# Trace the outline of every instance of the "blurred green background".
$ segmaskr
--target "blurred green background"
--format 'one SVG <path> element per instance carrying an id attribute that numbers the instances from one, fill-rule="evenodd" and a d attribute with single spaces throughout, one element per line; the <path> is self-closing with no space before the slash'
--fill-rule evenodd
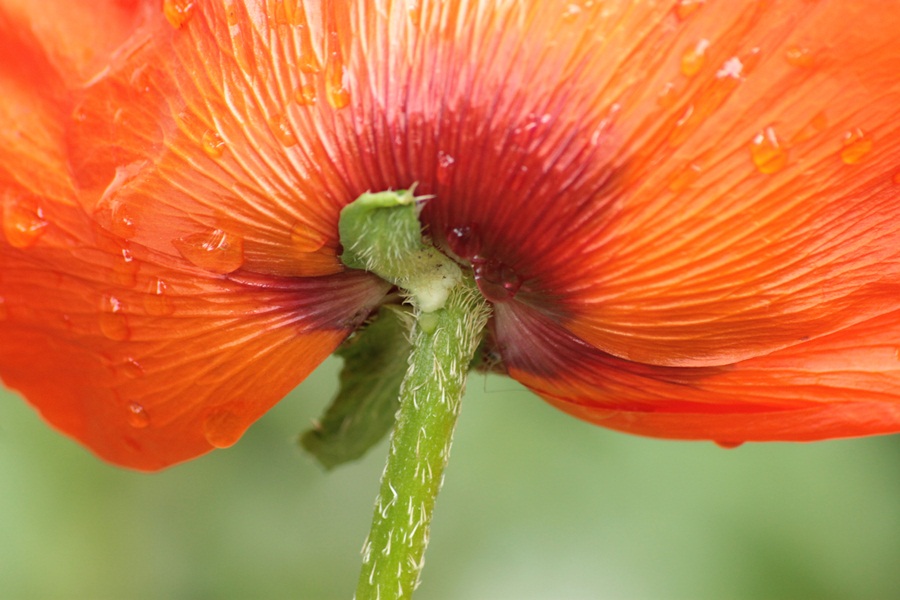
<path id="1" fill-rule="evenodd" d="M 748 445 L 728 451 L 709 444 L 648 440 L 602 430 L 559 413 L 507 379 L 475 375 L 470 382 L 443 493 L 439 501 L 419 599 L 651 599 L 896 598 L 900 590 L 900 437 L 800 445 Z M 0 391 L 0 599 L 222 599 L 237 598 L 350 599 L 354 590 L 359 558 L 386 449 L 383 443 L 363 461 L 327 474 L 296 448 L 294 438 L 320 412 L 335 388 L 339 361 L 332 359 L 249 431 L 237 445 L 155 475 L 137 474 L 108 466 L 44 425 L 28 406 L 12 394 Z"/>

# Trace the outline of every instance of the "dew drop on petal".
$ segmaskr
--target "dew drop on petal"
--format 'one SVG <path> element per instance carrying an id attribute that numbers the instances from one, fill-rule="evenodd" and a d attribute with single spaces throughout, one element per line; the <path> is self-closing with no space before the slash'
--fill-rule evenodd
<path id="1" fill-rule="evenodd" d="M 145 373 L 143 368 L 137 360 L 129 356 L 121 365 L 121 372 L 133 379 L 141 378 Z"/>
<path id="2" fill-rule="evenodd" d="M 678 99 L 678 95 L 675 89 L 675 85 L 671 82 L 667 82 L 657 97 L 657 103 L 660 107 L 668 109 L 673 107 Z"/>
<path id="3" fill-rule="evenodd" d="M 323 236 L 312 228 L 307 223 L 301 221 L 294 225 L 291 231 L 291 241 L 293 248 L 302 253 L 313 253 L 319 251 L 324 247 L 326 240 Z"/>
<path id="4" fill-rule="evenodd" d="M 238 236 L 228 234 L 219 228 L 210 232 L 193 234 L 172 242 L 182 256 L 195 265 L 201 268 L 215 273 L 224 274 L 230 273 L 241 267 L 244 261 L 243 248 L 243 239 Z"/>
<path id="5" fill-rule="evenodd" d="M 122 248 L 120 253 L 114 261 L 112 272 L 112 280 L 116 283 L 122 286 L 129 287 L 135 285 L 138 271 L 139 265 L 128 248 Z"/>
<path id="6" fill-rule="evenodd" d="M 202 137 L 201 142 L 203 150 L 210 158 L 217 159 L 223 155 L 225 148 L 225 142 L 217 131 L 210 129 L 205 132 Z"/>
<path id="7" fill-rule="evenodd" d="M 300 86 L 295 90 L 295 99 L 298 104 L 307 106 L 315 104 L 317 98 L 315 85 L 307 83 Z"/>
<path id="8" fill-rule="evenodd" d="M 143 304 L 145 310 L 149 315 L 156 316 L 165 316 L 173 314 L 175 310 L 173 303 L 168 292 L 168 285 L 161 278 L 154 278 L 150 284 L 148 293 L 144 298 Z"/>
<path id="9" fill-rule="evenodd" d="M 232 412 L 225 410 L 218 410 L 209 415 L 203 425 L 203 432 L 206 439 L 211 445 L 217 448 L 226 448 L 232 446 L 239 440 L 243 433 L 242 421 Z"/>
<path id="10" fill-rule="evenodd" d="M 740 441 L 717 440 L 713 442 L 718 446 L 724 449 L 734 449 L 742 446 L 745 442 Z"/>
<path id="11" fill-rule="evenodd" d="M 810 49 L 802 46 L 792 45 L 787 48 L 785 52 L 785 60 L 792 66 L 800 68 L 806 68 L 811 67 L 814 61 L 814 57 Z"/>
<path id="12" fill-rule="evenodd" d="M 448 247 L 459 259 L 470 261 L 478 255 L 481 251 L 481 240 L 478 228 L 474 225 L 464 225 L 450 228 L 446 234 L 446 238 Z"/>
<path id="13" fill-rule="evenodd" d="M 513 298 L 521 287 L 521 280 L 517 273 L 509 266 L 499 261 L 493 260 L 486 260 L 475 263 L 474 268 L 475 281 L 485 298 L 493 302 L 500 302 L 507 301 Z"/>
<path id="14" fill-rule="evenodd" d="M 442 185 L 448 185 L 452 180 L 454 170 L 456 161 L 454 157 L 442 151 L 438 151 L 437 169 L 436 174 L 437 182 Z"/>
<path id="15" fill-rule="evenodd" d="M 33 246 L 45 231 L 48 224 L 44 216 L 42 208 L 35 203 L 30 201 L 14 199 L 8 195 L 3 202 L 3 233 L 8 243 L 15 248 L 23 249 Z"/>
<path id="16" fill-rule="evenodd" d="M 841 159 L 844 163 L 849 165 L 856 164 L 863 160 L 869 153 L 872 149 L 873 145 L 872 139 L 862 130 L 857 128 L 845 133 L 843 140 L 843 147 L 840 154 Z"/>
<path id="17" fill-rule="evenodd" d="M 706 39 L 701 39 L 695 46 L 686 50 L 682 56 L 681 67 L 681 72 L 686 76 L 691 77 L 698 73 L 702 68 L 706 59 L 706 51 L 711 43 Z"/>
<path id="18" fill-rule="evenodd" d="M 768 127 L 756 135 L 751 142 L 750 147 L 752 159 L 758 171 L 764 174 L 770 174 L 775 173 L 783 169 L 787 163 L 787 152 L 778 139 L 772 127 Z"/>
<path id="19" fill-rule="evenodd" d="M 699 177 L 702 170 L 700 166 L 695 163 L 690 163 L 675 174 L 669 184 L 669 190 L 675 193 L 679 193 L 690 187 Z"/>
<path id="20" fill-rule="evenodd" d="M 344 77 L 344 68 L 343 59 L 340 50 L 338 37 L 336 31 L 331 31 L 328 35 L 328 43 L 329 49 L 325 69 L 325 84 L 327 100 L 332 107 L 336 109 L 341 109 L 349 105 L 350 101 L 350 92 L 345 88 Z"/>
<path id="21" fill-rule="evenodd" d="M 111 340 L 118 341 L 122 341 L 127 340 L 130 336 L 130 331 L 122 302 L 117 298 L 113 296 L 103 296 L 101 303 L 99 321 L 100 330 L 105 337 Z"/>
<path id="22" fill-rule="evenodd" d="M 298 141 L 292 129 L 291 124 L 286 115 L 282 114 L 270 118 L 269 125 L 272 132 L 283 146 L 288 147 L 295 145 Z"/>
<path id="23" fill-rule="evenodd" d="M 150 415 L 142 405 L 136 402 L 130 402 L 127 407 L 127 419 L 130 426 L 137 429 L 142 429 L 148 427 L 150 424 Z"/>
<path id="24" fill-rule="evenodd" d="M 569 3 L 566 8 L 562 15 L 562 19 L 567 22 L 571 22 L 576 20 L 583 12 L 583 8 L 579 4 L 573 3 Z"/>
<path id="25" fill-rule="evenodd" d="M 163 10 L 165 17 L 172 26 L 178 29 L 184 26 L 192 18 L 195 8 L 195 0 L 163 0 Z"/>
<path id="26" fill-rule="evenodd" d="M 678 0 L 674 8 L 675 13 L 679 20 L 684 21 L 702 7 L 706 0 Z"/>

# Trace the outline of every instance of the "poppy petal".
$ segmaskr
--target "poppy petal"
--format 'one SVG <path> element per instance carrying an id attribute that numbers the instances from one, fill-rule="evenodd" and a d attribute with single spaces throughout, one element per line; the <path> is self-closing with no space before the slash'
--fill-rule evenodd
<path id="1" fill-rule="evenodd" d="M 107 66 L 110 56 L 126 39 L 149 11 L 155 9 L 156 2 L 144 0 L 99 0 L 88 2 L 68 0 L 46 0 L 39 2 L 28 0 L 0 0 L 0 18 L 8 20 L 12 31 L 27 32 L 36 44 L 34 50 L 39 50 L 58 73 L 71 85 L 80 84 L 96 76 Z M 5 54 L 3 56 L 20 58 L 22 54 Z"/>
<path id="2" fill-rule="evenodd" d="M 321 15 L 305 4 L 285 3 L 277 15 L 269 5 L 197 1 L 189 3 L 166 3 L 166 10 L 155 12 L 120 51 L 105 73 L 78 94 L 66 135 L 79 201 L 107 230 L 166 254 L 195 259 L 194 247 L 219 231 L 242 243 L 243 262 L 211 265 L 225 274 L 239 266 L 258 273 L 315 277 L 340 272 L 343 268 L 337 257 L 337 221 L 340 208 L 367 188 L 348 193 L 344 173 L 354 170 L 334 161 L 334 137 L 329 131 L 335 109 L 328 103 L 320 72 L 325 40 Z"/>
<path id="3" fill-rule="evenodd" d="M 180 256 L 158 252 L 104 230 L 78 205 L 65 165 L 63 114 L 23 68 L 0 68 L 0 120 L 11 125 L 0 130 L 0 376 L 6 384 L 22 393 L 56 428 L 79 440 L 108 461 L 138 469 L 155 470 L 234 442 L 246 428 L 316 367 L 381 299 L 388 286 L 363 272 L 308 279 L 265 277 L 238 269 L 225 275 L 214 269 L 204 269 Z M 214 265 L 240 258 L 241 247 L 220 236 L 199 245 L 208 256 L 194 261 Z M 48 74 L 47 84 L 58 91 L 65 87 L 52 80 L 53 69 L 42 55 L 23 55 L 21 59 Z M 21 43 L 11 37 L 3 43 Z"/>
<path id="4" fill-rule="evenodd" d="M 484 278 L 491 299 L 502 303 L 505 294 L 544 312 L 584 340 L 616 356 L 656 365 L 722 365 L 796 344 L 900 308 L 900 198 L 897 174 L 900 164 L 900 14 L 877 1 L 741 1 L 681 3 L 602 2 L 568 12 L 555 3 L 508 4 L 483 12 L 423 5 L 419 21 L 430 33 L 422 40 L 398 27 L 395 39 L 416 49 L 408 58 L 391 54 L 390 45 L 371 44 L 389 79 L 372 72 L 369 78 L 386 107 L 389 123 L 413 139 L 393 156 L 413 164 L 423 192 L 437 195 L 423 215 L 445 245 L 488 264 Z M 445 85 L 423 85 L 436 71 Z"/>
<path id="5" fill-rule="evenodd" d="M 497 334 L 510 375 L 565 412 L 598 425 L 640 435 L 675 439 L 712 440 L 728 445 L 749 441 L 808 441 L 900 432 L 900 311 L 883 315 L 841 331 L 789 348 L 727 366 L 707 367 L 663 367 L 638 364 L 609 355 L 589 346 L 533 310 L 505 307 L 498 311 Z"/>

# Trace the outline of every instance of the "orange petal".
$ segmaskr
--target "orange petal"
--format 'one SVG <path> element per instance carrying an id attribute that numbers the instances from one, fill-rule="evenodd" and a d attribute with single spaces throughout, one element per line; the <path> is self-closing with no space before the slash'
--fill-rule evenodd
<path id="1" fill-rule="evenodd" d="M 243 239 L 243 267 L 258 273 L 299 276 L 327 275 L 339 272 L 337 225 L 339 209 L 367 188 L 348 192 L 345 168 L 330 127 L 335 109 L 328 103 L 322 54 L 328 49 L 327 19 L 304 3 L 259 4 L 198 2 L 167 2 L 130 38 L 106 72 L 76 97 L 75 108 L 67 124 L 67 142 L 80 202 L 108 230 L 163 253 L 195 260 L 189 246 L 218 232 Z"/>
<path id="2" fill-rule="evenodd" d="M 3 239 L 0 244 L 0 371 L 4 383 L 21 392 L 53 426 L 79 440 L 108 461 L 142 470 L 155 470 L 235 442 L 245 429 L 314 369 L 368 313 L 386 289 L 364 273 L 310 279 L 283 279 L 238 273 L 222 277 L 116 238 L 91 225 L 78 210 L 48 198 L 7 190 L 3 199 Z"/>
<path id="3" fill-rule="evenodd" d="M 721 367 L 666 367 L 642 365 L 620 359 L 592 348 L 533 311 L 505 307 L 498 311 L 497 332 L 510 375 L 567 413 L 602 426 L 641 435 L 666 438 L 716 441 L 726 446 L 748 441 L 808 441 L 900 432 L 900 311 L 883 315 L 836 333 L 764 356 Z"/>
<path id="4" fill-rule="evenodd" d="M 34 404 L 49 422 L 111 462 L 143 470 L 158 469 L 235 442 L 245 429 L 318 365 L 380 300 L 387 287 L 366 274 L 350 273 L 311 279 L 264 277 L 241 269 L 243 244 L 233 232 L 198 246 L 194 264 L 175 253 L 161 253 L 102 229 L 77 204 L 65 161 L 61 105 L 34 87 L 27 69 L 0 68 L 0 120 L 10 125 L 0 129 L 0 378 Z M 64 86 L 51 78 L 53 70 L 41 55 L 22 55 L 22 61 L 49 75 L 48 86 L 64 99 Z M 17 44 L 22 40 L 5 38 L 2 43 Z"/>
<path id="5" fill-rule="evenodd" d="M 80 84 L 98 75 L 107 65 L 110 57 L 140 23 L 149 10 L 155 8 L 156 2 L 147 0 L 46 0 L 39 2 L 28 0 L 0 0 L 0 18 L 8 19 L 13 31 L 26 32 L 33 37 L 36 46 L 33 50 L 41 53 L 54 68 L 71 85 Z M 13 56 L 19 59 L 21 54 L 4 54 L 5 58 Z"/>
<path id="6" fill-rule="evenodd" d="M 584 340 L 612 354 L 647 363 L 673 365 L 726 364 L 796 344 L 900 308 L 900 89 L 900 11 L 884 11 L 882 2 L 737 1 L 704 3 L 691 14 L 676 3 L 596 2 L 592 6 L 550 2 L 508 3 L 479 13 L 472 5 L 423 3 L 415 16 L 391 14 L 392 29 L 376 18 L 368 21 L 369 52 L 359 88 L 374 91 L 390 132 L 403 142 L 390 151 L 424 193 L 437 194 L 424 213 L 434 231 L 453 249 L 453 230 L 467 228 L 479 237 L 477 257 L 492 264 L 485 279 L 489 295 L 502 302 L 505 293 L 548 314 Z"/>

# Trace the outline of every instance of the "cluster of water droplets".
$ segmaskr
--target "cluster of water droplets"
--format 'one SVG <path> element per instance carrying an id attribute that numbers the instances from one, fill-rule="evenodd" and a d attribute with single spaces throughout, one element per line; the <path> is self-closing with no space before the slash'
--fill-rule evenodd
<path id="1" fill-rule="evenodd" d="M 446 235 L 448 247 L 458 258 L 471 264 L 477 286 L 486 299 L 492 302 L 505 302 L 514 298 L 521 287 L 522 281 L 516 270 L 499 260 L 482 255 L 482 245 L 480 233 L 476 225 L 464 225 L 450 228 Z"/>

